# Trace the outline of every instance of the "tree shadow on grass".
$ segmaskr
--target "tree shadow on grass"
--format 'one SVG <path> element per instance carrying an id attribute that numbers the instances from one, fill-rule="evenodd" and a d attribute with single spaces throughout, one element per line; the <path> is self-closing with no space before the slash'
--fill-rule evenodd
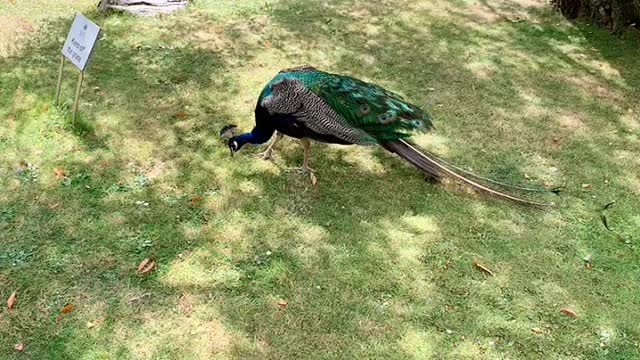
<path id="1" fill-rule="evenodd" d="M 135 274 L 136 263 L 146 256 L 155 255 L 159 263 L 195 246 L 184 229 L 201 226 L 208 221 L 205 210 L 190 205 L 181 188 L 159 191 L 153 188 L 153 176 L 163 171 L 162 167 L 146 169 L 130 161 L 141 156 L 130 155 L 146 145 L 152 151 L 160 150 L 158 164 L 175 160 L 187 172 L 196 171 L 180 153 L 196 152 L 206 158 L 208 149 L 203 139 L 215 136 L 219 121 L 226 116 L 223 108 L 217 108 L 212 121 L 203 121 L 185 132 L 180 126 L 189 114 L 180 107 L 189 104 L 188 94 L 180 91 L 184 86 L 201 97 L 205 91 L 229 91 L 230 84 L 211 85 L 214 78 L 225 79 L 224 68 L 219 54 L 199 49 L 136 48 L 107 31 L 107 37 L 101 40 L 85 83 L 81 107 L 87 127 L 84 132 L 68 133 L 62 115 L 48 108 L 55 84 L 55 54 L 59 54 L 58 32 L 38 34 L 45 38 L 32 48 L 26 48 L 18 56 L 2 59 L 0 67 L 9 71 L 2 73 L 2 114 L 8 121 L 5 157 L 1 160 L 3 193 L 1 198 L 3 253 L 1 268 L 3 277 L 2 292 L 18 288 L 20 299 L 16 311 L 3 317 L 3 353 L 8 356 L 16 338 L 28 339 L 31 354 L 74 357 L 93 340 L 82 324 L 88 321 L 102 322 L 101 337 L 95 342 L 111 345 L 110 329 L 117 328 L 121 317 L 142 312 L 139 308 L 132 309 L 128 300 L 148 291 L 161 299 L 172 294 L 154 281 Z M 66 302 L 75 303 L 78 315 L 64 315 L 62 320 L 56 320 L 56 313 Z M 69 19 L 54 19 L 46 28 L 66 29 Z M 65 170 L 58 180 L 53 175 L 54 165 Z M 67 65 L 66 81 L 75 74 Z M 131 348 L 116 350 L 126 356 Z M 204 114 L 212 109 L 204 107 L 197 110 Z M 69 86 L 65 85 L 64 93 L 69 94 Z M 160 104 L 169 104 L 170 108 L 161 108 Z M 122 31 L 132 30 L 123 26 Z"/>

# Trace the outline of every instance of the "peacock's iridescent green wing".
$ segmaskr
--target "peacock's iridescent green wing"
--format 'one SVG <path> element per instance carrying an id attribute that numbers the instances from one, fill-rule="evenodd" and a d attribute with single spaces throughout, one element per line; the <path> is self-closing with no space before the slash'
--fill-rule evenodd
<path id="1" fill-rule="evenodd" d="M 290 71 L 282 72 L 272 80 L 262 92 L 260 100 L 260 104 L 271 113 L 284 114 L 291 114 L 313 131 L 321 134 L 334 136 L 348 143 L 357 144 L 375 144 L 378 140 L 359 128 L 355 127 L 334 110 L 324 99 L 310 89 L 312 85 L 318 83 L 325 73 L 320 72 L 312 68 L 312 70 L 294 72 Z"/>
<path id="2" fill-rule="evenodd" d="M 426 131 L 433 127 L 430 116 L 423 110 L 403 100 L 401 96 L 385 89 L 380 86 L 345 76 L 323 73 L 324 76 L 319 77 L 307 87 L 319 96 L 336 112 L 341 116 L 348 125 L 363 131 L 378 141 L 395 140 L 410 137 L 414 131 Z"/>

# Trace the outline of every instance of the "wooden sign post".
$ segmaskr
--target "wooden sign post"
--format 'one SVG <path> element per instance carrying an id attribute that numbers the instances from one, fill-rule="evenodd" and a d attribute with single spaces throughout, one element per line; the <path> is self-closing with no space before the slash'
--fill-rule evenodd
<path id="1" fill-rule="evenodd" d="M 101 29 L 95 24 L 81 14 L 77 12 L 61 52 L 61 60 L 55 98 L 54 105 L 58 107 L 58 104 L 65 60 L 65 58 L 81 71 L 80 72 L 75 93 L 73 109 L 72 122 L 75 122 L 81 88 L 84 76 L 84 71 L 88 63 L 98 38 Z"/>

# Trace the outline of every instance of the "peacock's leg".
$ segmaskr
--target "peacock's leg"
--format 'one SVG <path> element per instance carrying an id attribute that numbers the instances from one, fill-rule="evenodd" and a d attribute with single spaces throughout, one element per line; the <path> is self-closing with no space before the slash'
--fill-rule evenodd
<path id="1" fill-rule="evenodd" d="M 307 138 L 301 138 L 300 141 L 303 147 L 304 151 L 304 155 L 302 169 L 303 173 L 314 173 L 315 171 L 309 167 L 310 149 L 310 140 Z"/>
<path id="2" fill-rule="evenodd" d="M 261 159 L 267 160 L 272 158 L 273 149 L 277 144 L 283 137 L 282 133 L 276 131 L 276 135 L 274 140 L 268 147 L 265 152 L 258 154 L 263 158 Z"/>

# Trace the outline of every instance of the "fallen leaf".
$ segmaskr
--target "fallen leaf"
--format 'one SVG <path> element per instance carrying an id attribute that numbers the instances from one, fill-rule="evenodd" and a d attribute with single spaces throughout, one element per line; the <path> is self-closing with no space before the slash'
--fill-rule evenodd
<path id="1" fill-rule="evenodd" d="M 581 187 L 584 189 L 591 188 L 591 184 L 584 183 L 586 184 L 582 184 Z"/>
<path id="2" fill-rule="evenodd" d="M 288 302 L 282 299 L 280 299 L 277 301 L 277 305 L 282 309 L 286 308 L 288 306 Z"/>
<path id="3" fill-rule="evenodd" d="M 192 205 L 202 200 L 201 196 L 197 195 L 194 196 L 189 200 L 190 205 L 191 204 Z"/>
<path id="4" fill-rule="evenodd" d="M 86 327 L 90 329 L 95 327 L 98 325 L 99 325 L 104 322 L 104 319 L 102 318 L 98 318 L 93 321 L 89 321 L 86 323 Z"/>
<path id="5" fill-rule="evenodd" d="M 569 308 L 563 308 L 559 310 L 561 311 L 561 312 L 573 318 L 577 318 L 577 314 L 576 313 L 573 309 Z"/>
<path id="6" fill-rule="evenodd" d="M 152 259 L 148 258 L 146 258 L 142 260 L 137 269 L 138 272 L 141 272 L 149 262 Z"/>
<path id="7" fill-rule="evenodd" d="M 153 270 L 155 266 L 155 261 L 151 261 L 148 266 L 147 266 L 139 272 L 143 274 L 144 274 L 149 272 Z"/>
<path id="8" fill-rule="evenodd" d="M 592 268 L 592 264 L 588 262 L 586 262 L 585 265 L 584 265 L 587 270 L 591 270 Z"/>
<path id="9" fill-rule="evenodd" d="M 49 206 L 50 209 L 54 209 L 60 206 L 60 203 L 55 203 Z"/>
<path id="10" fill-rule="evenodd" d="M 478 262 L 478 260 L 474 258 L 472 263 L 475 268 L 491 276 L 493 276 L 494 275 L 492 271 Z"/>
<path id="11" fill-rule="evenodd" d="M 56 167 L 55 169 L 54 167 L 54 172 L 55 176 L 59 179 L 67 177 L 66 176 L 65 171 L 61 168 Z"/>
<path id="12" fill-rule="evenodd" d="M 312 186 L 316 186 L 317 184 L 317 178 L 313 172 L 310 172 L 310 178 L 312 185 Z"/>
<path id="13" fill-rule="evenodd" d="M 20 352 L 24 350 L 24 344 L 21 342 L 18 343 L 14 345 L 14 350 Z"/>
<path id="14" fill-rule="evenodd" d="M 74 307 L 74 305 L 70 303 L 66 304 L 60 311 L 61 314 L 67 313 L 71 311 Z"/>
<path id="15" fill-rule="evenodd" d="M 187 113 L 183 111 L 179 111 L 175 113 L 175 117 L 179 118 L 183 118 L 187 117 Z"/>
<path id="16" fill-rule="evenodd" d="M 187 294 L 182 294 L 178 301 L 178 306 L 180 310 L 184 315 L 189 316 L 193 313 L 193 306 L 191 296 Z"/>
<path id="17" fill-rule="evenodd" d="M 8 299 L 7 302 L 7 307 L 10 311 L 12 309 L 16 301 L 17 293 L 17 291 L 14 291 Z"/>
<path id="18" fill-rule="evenodd" d="M 535 327 L 531 329 L 532 332 L 536 334 L 541 334 L 542 332 L 542 330 L 540 328 L 536 327 Z"/>
<path id="19" fill-rule="evenodd" d="M 615 199 L 604 206 L 600 214 L 601 220 L 606 229 L 612 232 L 621 240 L 625 241 L 625 243 L 630 243 L 630 239 L 625 239 L 625 237 L 617 232 L 612 228 L 609 225 L 608 219 L 606 215 L 606 213 L 607 209 L 614 205 L 616 203 Z"/>

